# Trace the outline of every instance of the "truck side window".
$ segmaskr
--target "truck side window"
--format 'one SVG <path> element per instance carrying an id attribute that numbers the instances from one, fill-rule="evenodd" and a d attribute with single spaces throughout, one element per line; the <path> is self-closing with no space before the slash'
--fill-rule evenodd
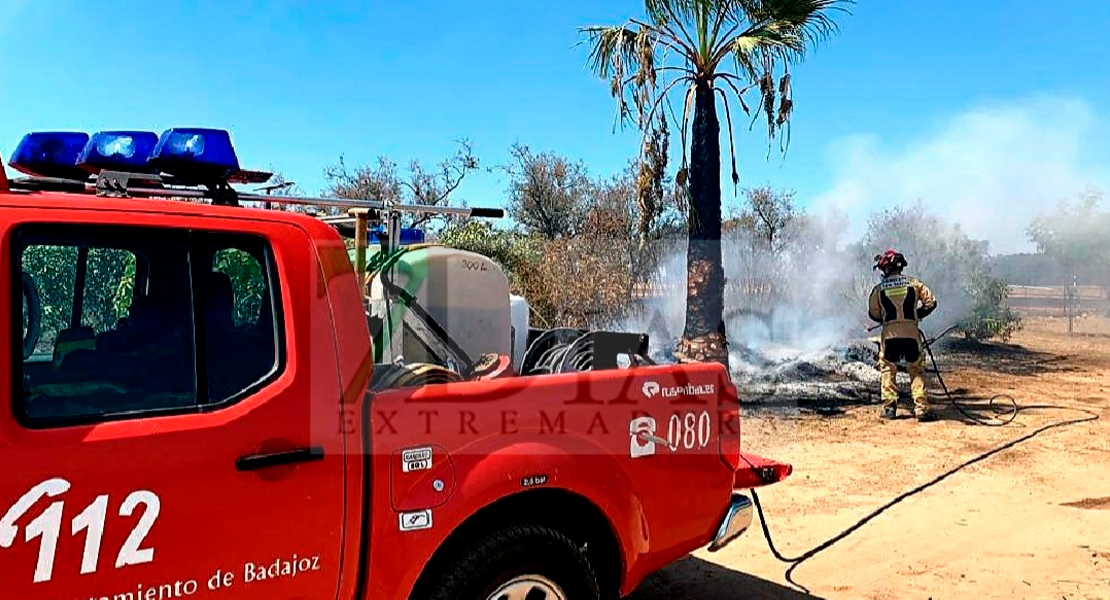
<path id="1" fill-rule="evenodd" d="M 262 272 L 262 264 L 248 252 L 235 248 L 227 248 L 218 251 L 215 256 L 212 267 L 214 271 L 221 272 L 229 277 L 233 287 L 234 305 L 233 318 L 235 327 L 257 325 L 260 315 L 264 294 L 266 294 L 266 280 Z"/>
<path id="2" fill-rule="evenodd" d="M 184 232 L 162 232 L 139 229 L 35 225 L 21 228 L 15 237 L 13 290 L 23 295 L 23 324 L 23 343 L 14 372 L 18 416 L 45 425 L 196 407 L 192 306 L 190 301 L 188 239 Z"/>
<path id="3" fill-rule="evenodd" d="M 204 295 L 205 349 L 208 390 L 207 403 L 220 403 L 255 388 L 279 372 L 281 350 L 274 305 L 274 287 L 271 281 L 273 274 L 268 247 L 263 240 L 247 236 L 205 235 L 204 243 L 211 258 L 203 262 L 211 267 L 203 276 L 210 290 Z"/>
<path id="4" fill-rule="evenodd" d="M 29 426 L 40 427 L 187 412 L 235 401 L 268 382 L 281 371 L 283 349 L 273 262 L 266 240 L 250 236 L 140 227 L 34 225 L 21 227 L 14 236 L 12 285 L 16 323 L 13 339 L 16 415 Z"/>

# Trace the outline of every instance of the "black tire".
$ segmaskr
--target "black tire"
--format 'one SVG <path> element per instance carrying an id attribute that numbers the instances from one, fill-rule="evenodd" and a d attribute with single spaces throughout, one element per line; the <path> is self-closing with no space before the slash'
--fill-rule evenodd
<path id="1" fill-rule="evenodd" d="M 530 600 L 559 600 L 559 595 L 544 593 L 543 585 L 553 584 L 566 600 L 598 600 L 600 595 L 595 575 L 583 552 L 567 537 L 552 529 L 538 526 L 521 525 L 505 528 L 460 551 L 452 563 L 444 566 L 440 575 L 430 578 L 424 593 L 417 600 L 514 600 L 518 598 Z M 502 586 L 528 574 L 546 579 L 544 583 L 536 584 L 532 594 L 519 594 L 515 596 L 493 595 Z M 532 584 L 519 583 L 516 588 L 518 592 Z"/>

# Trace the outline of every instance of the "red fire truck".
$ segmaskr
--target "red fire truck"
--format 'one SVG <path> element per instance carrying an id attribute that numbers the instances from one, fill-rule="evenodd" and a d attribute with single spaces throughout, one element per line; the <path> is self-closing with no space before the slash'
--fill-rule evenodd
<path id="1" fill-rule="evenodd" d="M 589 599 L 627 595 L 649 574 L 701 547 L 718 550 L 744 532 L 754 517 L 745 489 L 782 481 L 792 467 L 740 451 L 738 392 L 720 365 L 656 365 L 647 356 L 646 335 L 532 327 L 513 301 L 502 269 L 482 255 L 403 240 L 403 217 L 420 211 L 459 217 L 497 217 L 500 211 L 402 206 L 377 201 L 269 196 L 241 191 L 236 185 L 264 183 L 271 175 L 240 168 L 226 130 L 179 128 L 166 131 L 50 132 L 27 134 L 8 163 L 24 175 L 8 179 L 0 167 L 0 241 L 6 278 L 0 300 L 10 341 L 0 352 L 9 403 L 0 416 L 0 581 L 4 597 L 23 600 L 310 599 Z M 274 210 L 275 206 L 312 205 L 330 214 Z"/>

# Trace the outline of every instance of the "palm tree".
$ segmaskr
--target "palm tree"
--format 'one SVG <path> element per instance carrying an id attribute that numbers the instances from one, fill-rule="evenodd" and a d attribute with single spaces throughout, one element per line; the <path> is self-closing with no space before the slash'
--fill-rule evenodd
<path id="1" fill-rule="evenodd" d="M 592 47 L 587 64 L 602 78 L 609 80 L 621 123 L 633 120 L 647 136 L 656 114 L 668 109 L 673 120 L 678 120 L 669 100 L 672 91 L 684 92 L 681 126 L 682 160 L 675 182 L 687 195 L 687 301 L 684 333 L 675 351 L 679 360 L 727 362 L 727 341 L 723 319 L 724 277 L 721 259 L 721 173 L 720 126 L 717 111 L 717 94 L 725 109 L 732 160 L 731 176 L 734 187 L 738 184 L 729 92 L 747 114 L 751 114 L 743 96 L 755 89 L 761 101 L 753 121 L 761 111 L 767 117 L 768 145 L 782 127 L 788 127 L 793 106 L 789 65 L 801 61 L 811 45 L 837 30 L 831 14 L 855 0 L 644 0 L 648 21 L 632 18 L 624 25 L 582 27 Z M 689 161 L 687 165 L 687 131 L 690 135 Z M 732 58 L 731 70 L 725 61 Z"/>

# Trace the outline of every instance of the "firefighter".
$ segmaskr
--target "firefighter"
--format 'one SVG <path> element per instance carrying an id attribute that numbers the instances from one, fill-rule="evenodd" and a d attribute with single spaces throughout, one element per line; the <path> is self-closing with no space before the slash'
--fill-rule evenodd
<path id="1" fill-rule="evenodd" d="M 891 419 L 896 415 L 897 393 L 895 375 L 897 362 L 904 359 L 911 379 L 911 391 L 915 415 L 919 421 L 932 421 L 937 418 L 930 406 L 924 382 L 925 354 L 918 322 L 936 310 L 937 302 L 931 290 L 917 278 L 905 276 L 902 271 L 908 265 L 904 255 L 892 249 L 875 257 L 874 270 L 881 272 L 882 278 L 870 293 L 868 317 L 882 327 L 878 360 L 881 374 L 882 418 Z"/>

